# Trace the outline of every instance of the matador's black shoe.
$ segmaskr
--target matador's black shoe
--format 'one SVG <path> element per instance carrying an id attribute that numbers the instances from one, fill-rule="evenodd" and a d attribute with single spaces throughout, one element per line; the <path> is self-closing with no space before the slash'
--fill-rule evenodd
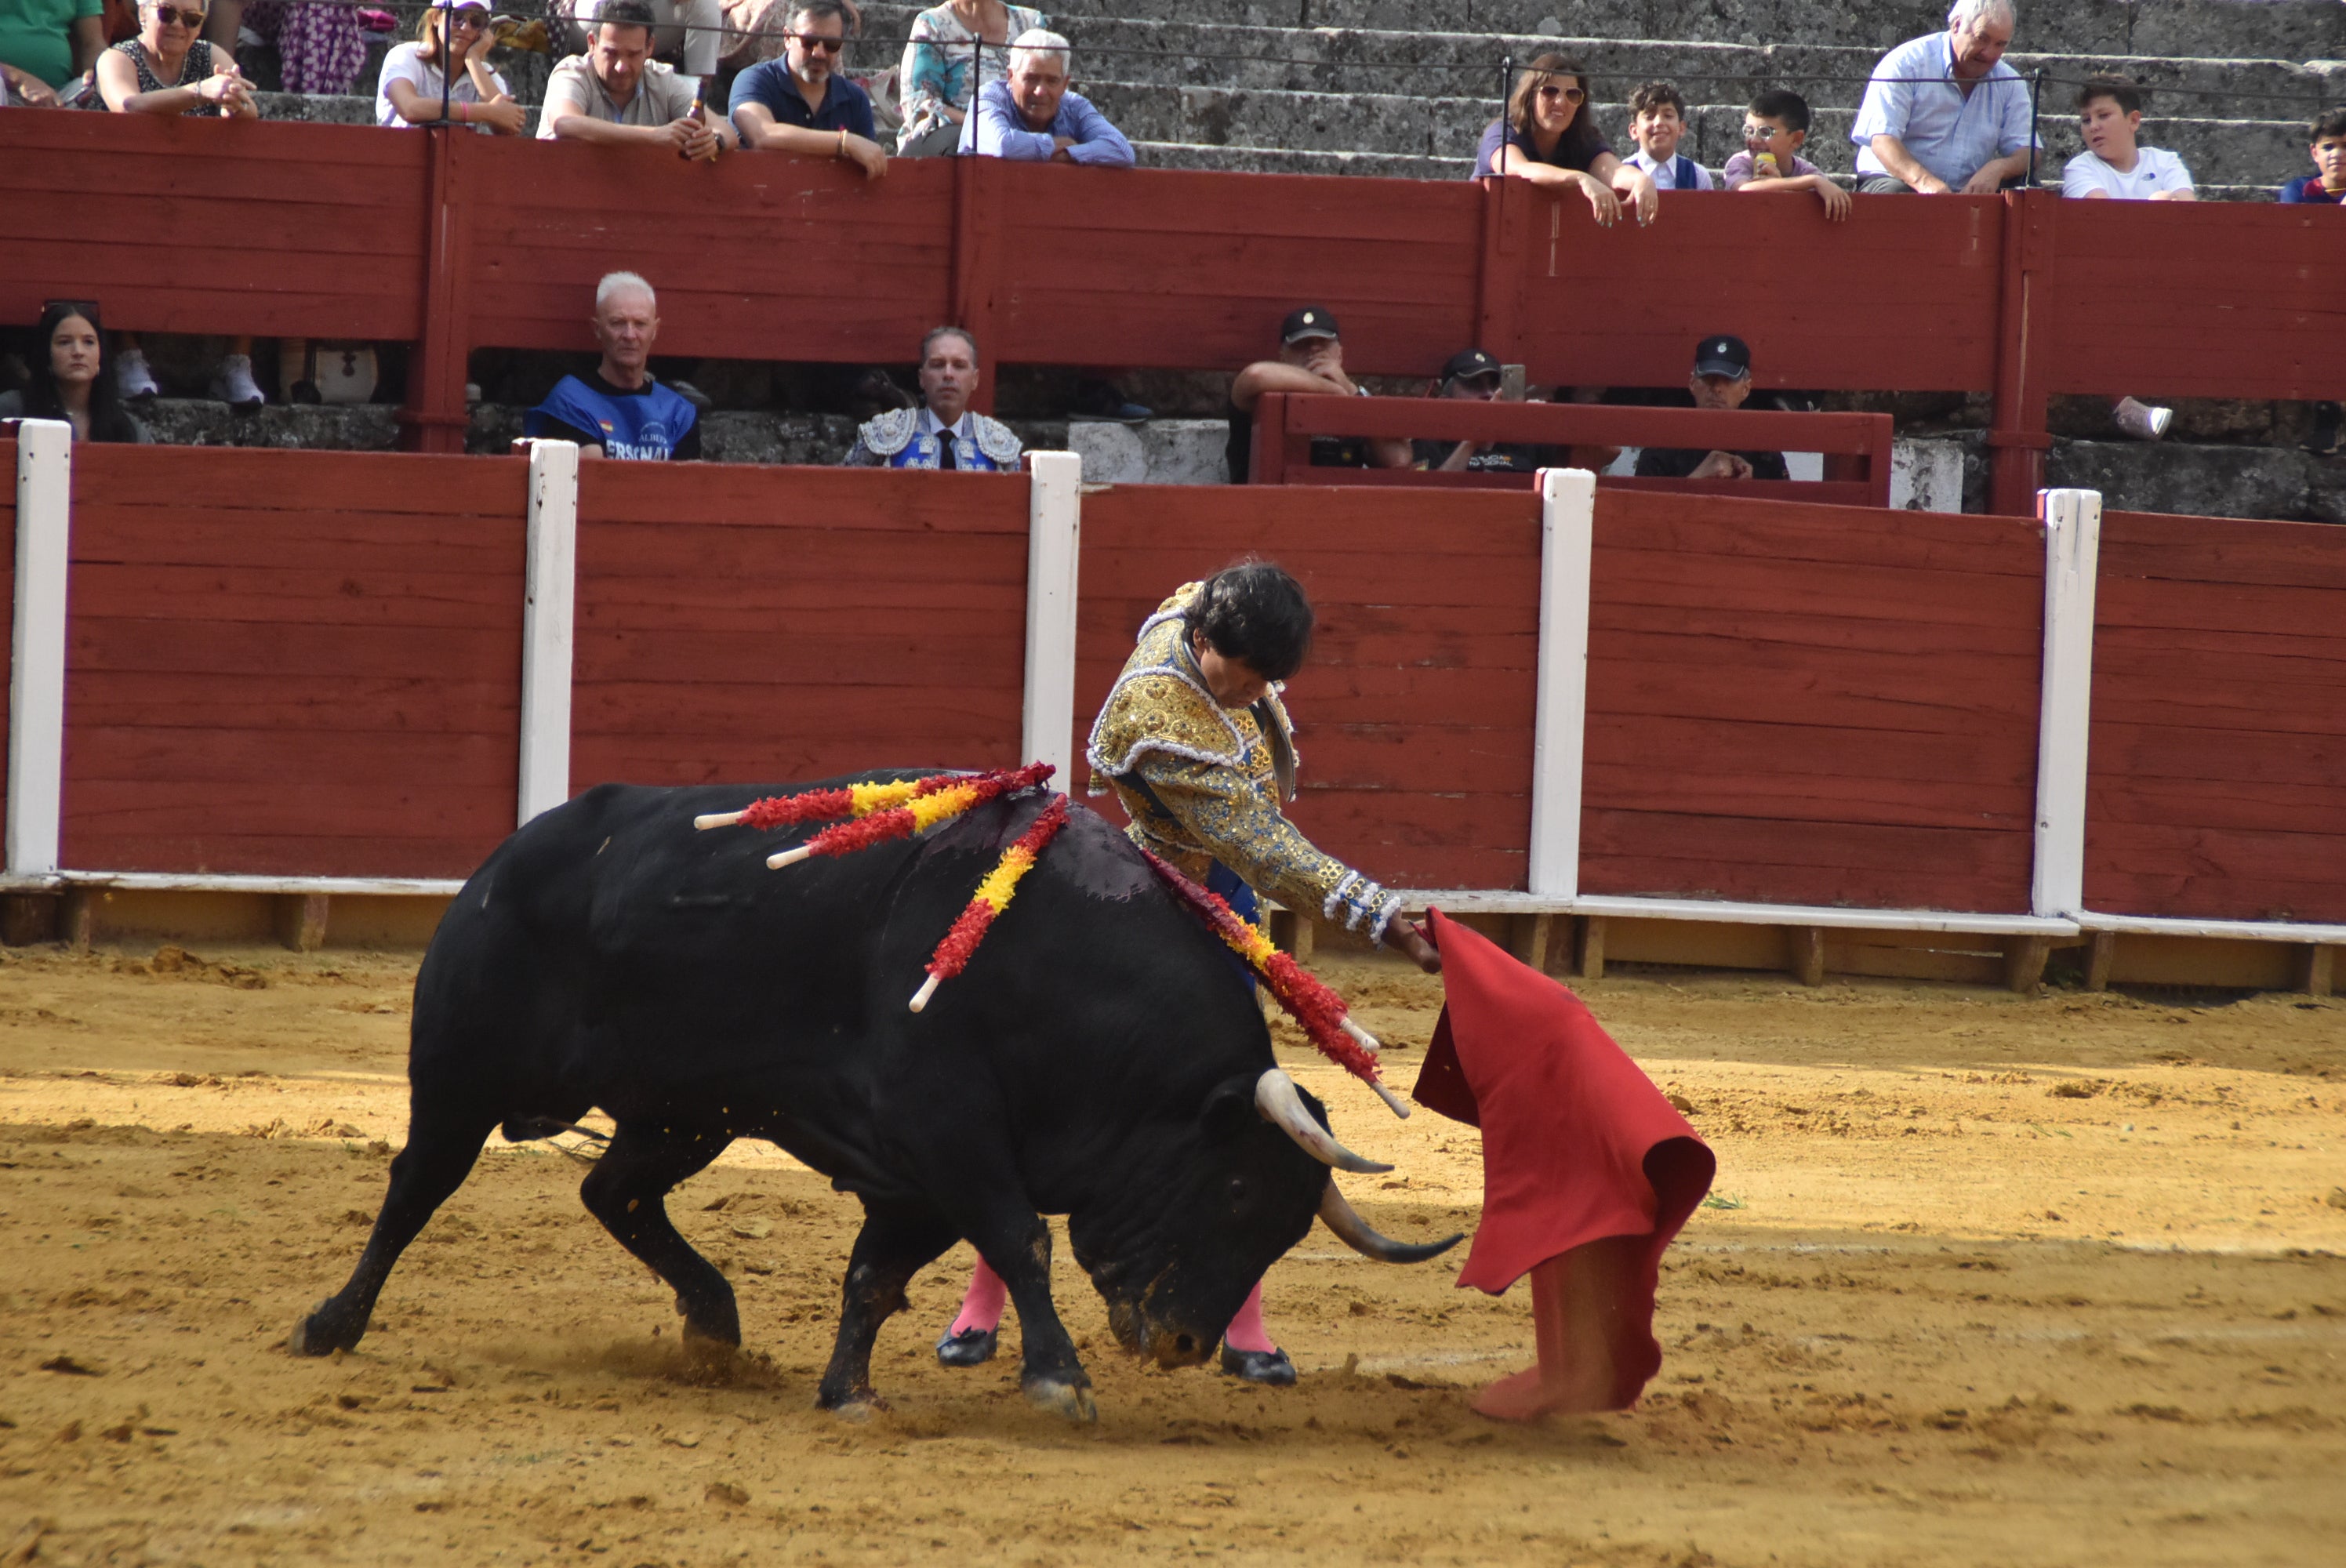
<path id="1" fill-rule="evenodd" d="M 1225 1344 L 1220 1351 L 1219 1363 L 1223 1374 L 1262 1385 L 1283 1387 L 1295 1385 L 1297 1371 L 1284 1350 L 1251 1351 L 1236 1349 Z"/>
<path id="2" fill-rule="evenodd" d="M 972 1328 L 957 1334 L 948 1331 L 936 1344 L 936 1354 L 940 1364 L 951 1367 L 974 1367 L 990 1360 L 996 1351 L 997 1331 Z"/>

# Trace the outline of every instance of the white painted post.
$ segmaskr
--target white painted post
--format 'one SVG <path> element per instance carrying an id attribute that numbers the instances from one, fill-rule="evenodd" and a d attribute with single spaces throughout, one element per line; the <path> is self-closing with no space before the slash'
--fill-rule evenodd
<path id="1" fill-rule="evenodd" d="M 2046 553 L 2039 749 L 2031 912 L 2040 916 L 2074 917 L 2082 911 L 2094 625 L 2102 498 L 2096 491 L 2055 489 L 2039 492 L 2039 515 L 2045 526 Z"/>
<path id="2" fill-rule="evenodd" d="M 1584 765 L 1595 474 L 1585 469 L 1548 469 L 1538 475 L 1542 499 L 1541 598 L 1528 889 L 1544 899 L 1569 901 L 1576 897 Z"/>
<path id="3" fill-rule="evenodd" d="M 523 823 L 569 799 L 569 785 L 579 455 L 576 443 L 538 439 L 529 443 L 528 492 L 523 674 L 520 709 L 518 821 Z"/>
<path id="4" fill-rule="evenodd" d="M 1030 507 L 1028 582 L 1021 760 L 1051 762 L 1057 768 L 1055 787 L 1076 794 L 1071 750 L 1074 722 L 1082 467 L 1081 455 L 1067 451 L 1028 453 Z"/>
<path id="5" fill-rule="evenodd" d="M 15 575 L 10 685 L 10 743 L 5 853 L 7 873 L 13 876 L 41 876 L 59 870 L 63 728 L 67 623 L 66 606 L 69 560 L 72 428 L 64 421 L 27 420 L 16 426 Z"/>

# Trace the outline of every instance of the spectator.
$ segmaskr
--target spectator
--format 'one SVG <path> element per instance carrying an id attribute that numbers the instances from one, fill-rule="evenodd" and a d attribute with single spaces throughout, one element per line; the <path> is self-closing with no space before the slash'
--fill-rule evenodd
<path id="1" fill-rule="evenodd" d="M 1949 30 L 1902 43 L 1878 61 L 1851 127 L 1861 193 L 1988 194 L 2027 178 L 2035 142 L 2027 84 L 2002 58 L 2017 25 L 2012 0 L 1956 0 L 1948 14 Z"/>
<path id="2" fill-rule="evenodd" d="M 1290 312 L 1280 326 L 1280 345 L 1277 359 L 1250 363 L 1234 377 L 1230 392 L 1229 434 L 1226 450 L 1231 483 L 1245 484 L 1250 479 L 1254 410 L 1264 392 L 1351 396 L 1370 395 L 1345 374 L 1337 320 L 1323 308 L 1305 307 Z M 1350 468 L 1409 468 L 1415 459 L 1409 441 L 1338 437 L 1314 437 L 1311 445 L 1311 466 Z"/>
<path id="3" fill-rule="evenodd" d="M 2292 204 L 2346 204 L 2346 107 L 2328 111 L 2315 119 L 2310 127 L 2310 153 L 2317 173 L 2289 181 L 2280 189 L 2279 201 Z"/>
<path id="4" fill-rule="evenodd" d="M 839 0 L 801 0 L 793 11 L 784 56 L 745 69 L 734 83 L 729 107 L 744 144 L 750 148 L 854 160 L 869 180 L 885 177 L 888 153 L 878 144 L 869 94 L 840 72 L 846 46 L 847 16 Z"/>
<path id="5" fill-rule="evenodd" d="M 931 331 L 922 341 L 919 377 L 924 406 L 890 411 L 861 425 L 844 465 L 978 472 L 1015 472 L 1019 466 L 1021 442 L 1005 425 L 967 407 L 982 375 L 977 346 L 970 331 L 944 325 Z"/>
<path id="6" fill-rule="evenodd" d="M 703 83 L 718 72 L 720 36 L 726 21 L 719 0 L 642 0 L 652 16 L 649 57 L 678 70 L 685 76 Z M 590 46 L 589 33 L 598 19 L 606 0 L 549 0 L 556 28 L 566 52 L 584 53 Z"/>
<path id="7" fill-rule="evenodd" d="M 1622 162 L 1605 141 L 1596 123 L 1586 67 L 1567 56 L 1551 53 L 1535 56 L 1511 91 L 1504 117 L 1492 122 L 1482 137 L 1474 178 L 1505 175 L 1555 188 L 1578 188 L 1588 201 L 1598 225 L 1609 227 L 1618 219 L 1623 197 L 1633 201 L 1639 224 L 1650 223 L 1659 208 L 1656 186 L 1645 170 Z"/>
<path id="8" fill-rule="evenodd" d="M 900 66 L 900 95 L 905 114 L 896 155 L 910 157 L 950 156 L 956 152 L 963 126 L 976 91 L 1005 77 L 1009 39 L 1046 26 L 1048 18 L 1035 8 L 1005 4 L 1003 0 L 950 0 L 922 12 L 914 18 Z"/>
<path id="9" fill-rule="evenodd" d="M 256 0 L 243 6 L 240 20 L 244 28 L 276 49 L 280 65 L 280 87 L 285 92 L 340 96 L 352 93 L 364 66 L 369 48 L 369 35 L 361 28 L 359 10 L 347 0 Z M 214 34 L 232 56 L 236 33 Z M 224 12 L 229 0 L 214 0 Z"/>
<path id="10" fill-rule="evenodd" d="M 2168 150 L 2138 146 L 2136 140 L 2142 118 L 2140 88 L 2122 76 L 2098 75 L 2087 78 L 2076 98 L 2086 150 L 2072 158 L 2065 168 L 2063 192 L 2066 197 L 2086 199 L 2196 200 L 2196 192 L 2189 173 L 2178 157 Z M 2137 440 L 2159 440 L 2172 422 L 2172 409 L 2147 405 L 2129 395 L 2112 399 L 2113 414 L 2121 432 Z"/>
<path id="11" fill-rule="evenodd" d="M 23 107 L 59 107 L 59 89 L 91 68 L 106 47 L 103 0 L 11 0 L 0 9 L 0 79 L 7 88 L 6 101 Z"/>
<path id="12" fill-rule="evenodd" d="M 1719 335 L 1701 340 L 1684 398 L 1674 397 L 1656 406 L 1689 406 L 1700 409 L 1728 411 L 1742 408 L 1751 391 L 1750 358 L 1747 346 L 1738 336 Z M 1637 476 L 1663 478 L 1788 480 L 1790 474 L 1781 453 L 1708 451 L 1647 447 L 1641 451 L 1634 469 Z"/>
<path id="13" fill-rule="evenodd" d="M 518 135 L 525 124 L 525 111 L 513 99 L 506 81 L 487 66 L 487 56 L 495 42 L 489 28 L 488 0 L 456 0 L 453 11 L 438 5 L 425 11 L 418 25 L 415 40 L 391 48 L 382 65 L 376 106 L 377 124 L 386 127 L 422 126 L 441 120 L 444 93 L 450 118 L 474 126 L 484 134 Z M 464 72 L 451 89 L 444 78 L 441 62 L 451 54 L 463 62 Z M 444 21 L 454 37 L 453 46 L 444 47 L 441 33 Z"/>
<path id="14" fill-rule="evenodd" d="M 653 379 L 648 369 L 658 327 L 656 295 L 649 282 L 635 273 L 619 271 L 606 275 L 597 284 L 592 327 L 602 354 L 598 367 L 586 378 L 565 376 L 544 402 L 529 412 L 525 420 L 525 436 L 576 442 L 584 455 L 648 461 L 692 461 L 702 455 L 698 408 L 682 394 Z"/>
<path id="15" fill-rule="evenodd" d="M 2346 107 L 2331 110 L 2315 118 L 2310 127 L 2310 152 L 2317 172 L 2286 183 L 2280 191 L 2279 201 L 2292 204 L 2346 204 Z M 2314 431 L 2306 449 L 2323 455 L 2337 455 L 2346 447 L 2346 412 L 2337 401 L 2314 403 Z"/>
<path id="16" fill-rule="evenodd" d="M 1758 94 L 1747 112 L 1743 127 L 1745 148 L 1729 158 L 1723 172 L 1727 189 L 1768 192 L 1811 190 L 1821 199 L 1829 220 L 1845 220 L 1853 205 L 1851 196 L 1815 165 L 1799 156 L 1799 149 L 1804 145 L 1810 121 L 1809 107 L 1799 94 L 1784 89 L 1773 89 Z"/>
<path id="17" fill-rule="evenodd" d="M 96 303 L 79 301 L 51 301 L 45 307 L 34 335 L 36 348 L 30 384 L 25 391 L 0 393 L 0 419 L 47 419 L 69 422 L 74 440 L 148 444 L 149 434 L 125 409 L 114 377 L 105 373 L 102 322 Z"/>
<path id="18" fill-rule="evenodd" d="M 252 93 L 229 52 L 198 37 L 207 14 L 172 0 L 148 1 L 140 6 L 140 36 L 114 46 L 100 56 L 94 69 L 98 91 L 109 111 L 180 117 L 201 114 L 251 118 L 259 115 Z M 231 337 L 209 389 L 213 397 L 242 411 L 258 408 L 266 401 L 252 375 L 250 336 Z M 122 333 L 116 365 L 120 395 L 127 401 L 151 398 L 160 392 L 136 336 Z"/>
<path id="19" fill-rule="evenodd" d="M 1072 47 L 1062 36 L 1037 27 L 1020 33 L 1010 49 L 1006 80 L 987 85 L 976 94 L 975 106 L 964 121 L 959 144 L 960 153 L 1035 161 L 1046 160 L 1127 168 L 1136 161 L 1130 142 L 1083 97 L 1068 90 Z"/>
<path id="20" fill-rule="evenodd" d="M 602 144 L 666 145 L 688 160 L 713 160 L 721 149 L 735 146 L 732 130 L 720 116 L 713 120 L 698 102 L 699 83 L 648 57 L 652 34 L 652 14 L 645 0 L 605 0 L 586 54 L 559 61 L 549 76 L 537 135 L 540 139 L 572 139 Z"/>
<path id="21" fill-rule="evenodd" d="M 99 56 L 96 67 L 97 86 L 107 108 L 114 111 L 181 117 L 217 114 L 222 117 L 258 117 L 258 106 L 230 53 L 198 37 L 207 13 L 169 0 L 147 0 L 140 6 L 142 27 L 138 36 L 111 46 Z"/>
<path id="22" fill-rule="evenodd" d="M 1705 168 L 1678 153 L 1678 148 L 1687 130 L 1686 106 L 1680 91 L 1668 82 L 1650 81 L 1637 87 L 1631 96 L 1631 134 L 1639 149 L 1625 161 L 1645 172 L 1659 190 L 1712 190 L 1712 178 Z"/>
<path id="23" fill-rule="evenodd" d="M 1473 442 L 1417 441 L 1412 444 L 1415 467 L 1439 472 L 1533 473 L 1540 464 L 1537 452 L 1532 447 L 1512 443 L 1486 443 Z M 1467 349 L 1450 358 L 1424 395 L 1433 398 L 1484 402 L 1496 402 L 1503 394 L 1502 367 L 1493 356 L 1481 349 Z"/>

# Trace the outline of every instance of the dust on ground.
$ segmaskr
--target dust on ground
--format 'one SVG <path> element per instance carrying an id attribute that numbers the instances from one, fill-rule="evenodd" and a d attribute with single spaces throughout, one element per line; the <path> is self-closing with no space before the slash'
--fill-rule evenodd
<path id="1" fill-rule="evenodd" d="M 873 1361 L 892 1412 L 850 1426 L 811 1408 L 856 1213 L 851 1201 L 766 1145 L 743 1145 L 671 1199 L 681 1227 L 736 1283 L 748 1351 L 717 1376 L 681 1355 L 668 1293 L 579 1209 L 578 1166 L 542 1144 L 492 1148 L 401 1265 L 358 1351 L 314 1362 L 284 1352 L 286 1330 L 348 1274 L 403 1134 L 410 956 L 10 952 L 0 968 L 0 1565 L 23 1563 L 957 1562 L 1066 1564 L 1176 1557 L 1306 1563 L 2305 1563 L 2331 1560 L 2346 1520 L 2346 1004 L 2300 998 L 2004 993 L 1892 982 L 1801 989 L 1753 978 L 1612 977 L 1584 992 L 1597 1014 L 1715 1145 L 1719 1185 L 1664 1266 L 1657 1325 L 1667 1363 L 1637 1411 L 1515 1429 L 1474 1416 L 1470 1390 L 1530 1360 L 1528 1302 L 1455 1289 L 1455 1257 L 1412 1268 L 1366 1263 L 1317 1230 L 1270 1276 L 1269 1315 L 1304 1377 L 1284 1392 L 1138 1367 L 1112 1347 L 1098 1299 L 1062 1257 L 1057 1298 L 1097 1383 L 1099 1426 L 1075 1428 L 1028 1407 L 1015 1388 L 1015 1332 L 984 1369 L 941 1369 L 928 1348 L 954 1308 L 965 1249 L 923 1274 Z M 1401 1124 L 1281 1030 L 1281 1058 L 1331 1105 L 1346 1142 L 1400 1168 L 1345 1183 L 1373 1224 L 1411 1240 L 1472 1226 L 1481 1187 L 1476 1135 L 1426 1112 Z M 1382 1037 L 1403 1085 L 1433 1026 L 1439 984 L 1386 966 L 1336 958 L 1322 967 Z"/>

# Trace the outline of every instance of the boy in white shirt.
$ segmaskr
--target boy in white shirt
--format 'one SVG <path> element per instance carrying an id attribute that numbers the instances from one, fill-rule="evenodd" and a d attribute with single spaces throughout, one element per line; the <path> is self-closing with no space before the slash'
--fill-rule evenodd
<path id="1" fill-rule="evenodd" d="M 1668 82 L 1651 81 L 1637 87 L 1630 98 L 1632 137 L 1639 148 L 1625 161 L 1647 172 L 1658 190 L 1712 190 L 1714 182 L 1706 168 L 1677 151 L 1687 129 L 1685 101 L 1677 88 Z"/>
<path id="2" fill-rule="evenodd" d="M 2076 100 L 2086 149 L 2070 159 L 2065 168 L 2063 193 L 2069 198 L 2195 201 L 2193 179 L 2178 157 L 2169 150 L 2137 146 L 2137 138 L 2142 118 L 2140 88 L 2122 76 L 2100 75 L 2087 78 Z"/>
<path id="3" fill-rule="evenodd" d="M 2098 75 L 2087 77 L 2076 98 L 2086 150 L 2070 159 L 2064 169 L 2063 195 L 2072 199 L 2196 201 L 2196 193 L 2190 175 L 2179 158 L 2171 151 L 2137 145 L 2141 118 L 2142 92 L 2137 83 L 2122 76 Z M 2145 404 L 2129 395 L 2113 399 L 2113 412 L 2120 430 L 2134 439 L 2159 440 L 2172 422 L 2172 409 Z"/>

